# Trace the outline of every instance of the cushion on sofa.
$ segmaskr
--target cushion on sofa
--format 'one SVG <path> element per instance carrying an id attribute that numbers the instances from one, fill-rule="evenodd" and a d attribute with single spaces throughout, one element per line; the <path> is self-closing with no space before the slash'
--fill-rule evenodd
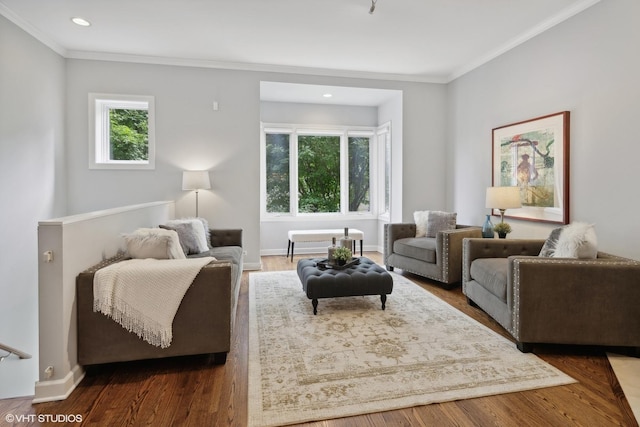
<path id="1" fill-rule="evenodd" d="M 420 238 L 405 238 L 396 240 L 393 244 L 393 252 L 399 255 L 424 261 L 434 264 L 436 263 L 436 238 L 418 237 Z"/>
<path id="2" fill-rule="evenodd" d="M 140 228 L 130 234 L 124 234 L 123 237 L 125 241 L 127 253 L 131 258 L 146 259 L 144 258 L 167 259 L 184 259 L 185 255 L 180 244 L 178 235 L 176 231 L 157 228 Z"/>
<path id="3" fill-rule="evenodd" d="M 243 258 L 243 248 L 239 246 L 224 246 L 220 247 L 214 247 L 202 253 L 189 255 L 188 258 L 195 258 L 209 256 L 214 257 L 217 261 L 226 262 L 230 262 L 232 266 L 231 271 L 232 279 L 232 283 L 236 283 L 238 279 L 238 275 L 242 273 L 243 267 L 242 256 Z"/>
<path id="4" fill-rule="evenodd" d="M 435 211 L 430 211 L 414 211 L 414 221 L 416 225 L 416 237 L 436 237 L 437 233 L 441 231 L 456 229 L 457 213 L 453 212 Z"/>
<path id="5" fill-rule="evenodd" d="M 457 213 L 453 212 L 433 211 L 429 211 L 428 214 L 426 237 L 436 237 L 437 233 L 444 231 L 452 230 L 456 228 Z"/>
<path id="6" fill-rule="evenodd" d="M 187 255 L 198 253 L 202 253 L 208 251 L 210 244 L 208 228 L 205 228 L 204 222 L 199 218 L 187 218 L 183 219 L 177 219 L 168 221 L 163 227 L 174 230 L 178 233 L 182 247 Z"/>
<path id="7" fill-rule="evenodd" d="M 563 227 L 559 227 L 551 231 L 549 236 L 546 240 L 539 254 L 540 257 L 552 257 L 555 251 L 556 246 L 560 235 L 562 231 Z"/>
<path id="8" fill-rule="evenodd" d="M 568 225 L 554 229 L 545 242 L 540 252 L 539 256 L 544 257 L 569 258 L 582 258 L 593 259 L 597 257 L 597 239 L 594 226 L 595 225 L 581 222 L 575 222 Z"/>
<path id="9" fill-rule="evenodd" d="M 506 303 L 507 274 L 508 274 L 508 258 L 480 258 L 475 260 L 471 263 L 470 270 L 471 278 L 480 284 L 487 290 L 502 301 Z"/>
<path id="10" fill-rule="evenodd" d="M 428 218 L 429 211 L 414 211 L 414 221 L 416 225 L 416 233 L 415 237 L 419 238 L 420 237 L 425 237 L 427 232 L 427 228 Z"/>
<path id="11" fill-rule="evenodd" d="M 194 229 L 193 224 L 181 223 L 177 223 L 172 225 L 167 225 L 163 224 L 158 227 L 177 232 L 179 239 L 179 241 L 185 255 L 196 254 L 201 253 L 201 250 L 197 234 Z"/>

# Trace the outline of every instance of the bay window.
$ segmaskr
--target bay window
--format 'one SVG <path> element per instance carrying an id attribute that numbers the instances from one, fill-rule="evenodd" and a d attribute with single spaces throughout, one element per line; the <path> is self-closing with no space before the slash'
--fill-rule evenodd
<path id="1" fill-rule="evenodd" d="M 293 125 L 276 125 L 262 124 L 262 214 L 267 217 L 323 215 L 327 216 L 372 214 L 375 203 L 371 196 L 377 194 L 374 188 L 377 182 L 374 178 L 377 169 L 374 161 L 376 157 L 375 142 L 376 128 L 352 127 L 332 128 L 322 127 L 304 128 Z"/>

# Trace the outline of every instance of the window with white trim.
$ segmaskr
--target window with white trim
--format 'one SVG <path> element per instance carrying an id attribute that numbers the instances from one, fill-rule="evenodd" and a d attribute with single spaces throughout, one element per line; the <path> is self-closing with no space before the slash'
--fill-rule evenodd
<path id="1" fill-rule="evenodd" d="M 388 122 L 378 127 L 377 134 L 377 140 L 379 156 L 378 166 L 380 171 L 379 177 L 379 196 L 380 204 L 379 215 L 384 219 L 388 219 L 390 214 L 391 198 L 391 123 Z"/>
<path id="2" fill-rule="evenodd" d="M 89 93 L 89 168 L 94 169 L 155 169 L 155 118 L 154 97 L 150 96 L 101 94 Z"/>
<path id="3" fill-rule="evenodd" d="M 262 124 L 262 155 L 262 213 L 264 217 L 323 215 L 372 215 L 374 211 L 377 181 L 375 177 L 377 172 L 375 142 L 377 129 L 358 127 L 330 128 L 324 127 L 299 127 L 295 125 Z"/>

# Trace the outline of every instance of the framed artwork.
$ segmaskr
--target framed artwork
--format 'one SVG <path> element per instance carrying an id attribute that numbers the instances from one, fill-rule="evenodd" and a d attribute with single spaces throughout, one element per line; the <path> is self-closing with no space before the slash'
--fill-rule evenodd
<path id="1" fill-rule="evenodd" d="M 557 113 L 499 127 L 492 130 L 492 186 L 515 186 L 519 187 L 522 208 L 507 210 L 505 216 L 525 220 L 564 224 L 569 223 L 569 127 L 570 111 Z M 494 210 L 494 215 L 499 215 L 498 211 Z"/>

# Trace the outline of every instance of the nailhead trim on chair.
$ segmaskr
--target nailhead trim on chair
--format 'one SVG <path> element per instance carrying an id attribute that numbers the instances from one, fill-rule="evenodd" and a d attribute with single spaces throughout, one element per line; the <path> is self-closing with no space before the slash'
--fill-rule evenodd
<path id="1" fill-rule="evenodd" d="M 519 314 L 520 300 L 520 266 L 521 262 L 539 264 L 559 264 L 586 265 L 603 263 L 607 263 L 615 265 L 640 265 L 640 261 L 633 260 L 604 253 L 600 253 L 606 255 L 612 258 L 580 259 L 573 260 L 564 258 L 560 259 L 544 258 L 537 259 L 531 258 L 514 260 L 514 278 L 515 282 L 514 303 L 514 308 L 512 316 L 513 328 L 505 328 L 517 339 L 519 338 L 520 328 L 520 318 Z"/>
<path id="2" fill-rule="evenodd" d="M 448 261 L 449 257 L 449 249 L 450 237 L 449 233 L 445 232 L 443 234 L 443 249 L 444 255 L 443 253 L 442 272 L 442 281 L 448 284 L 449 278 L 448 270 L 449 265 Z"/>
<path id="3" fill-rule="evenodd" d="M 519 313 L 520 303 L 520 260 L 514 260 L 514 277 L 515 282 L 514 303 L 514 307 L 512 315 L 512 327 L 508 329 L 512 336 L 513 336 L 517 339 L 519 338 L 520 326 L 520 317 Z"/>
<path id="4" fill-rule="evenodd" d="M 466 278 L 470 277 L 468 265 L 469 256 L 468 251 L 465 251 L 464 248 L 465 244 L 463 239 L 462 261 L 462 280 L 461 278 L 463 292 L 466 296 L 466 286 L 467 282 Z"/>

